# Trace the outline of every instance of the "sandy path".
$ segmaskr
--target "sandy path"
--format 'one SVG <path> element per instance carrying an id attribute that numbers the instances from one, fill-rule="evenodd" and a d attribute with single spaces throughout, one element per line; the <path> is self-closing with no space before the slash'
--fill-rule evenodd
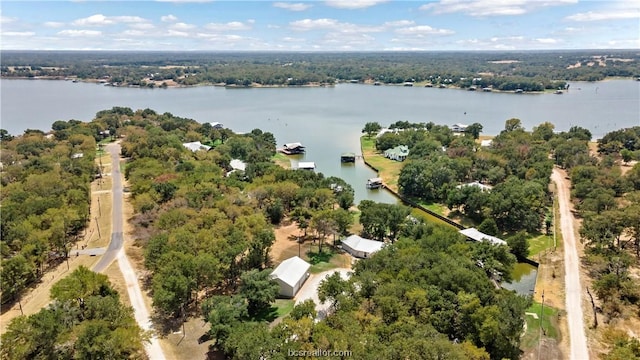
<path id="1" fill-rule="evenodd" d="M 566 304 L 567 320 L 569 329 L 570 345 L 570 354 L 569 359 L 574 360 L 582 360 L 589 359 L 589 355 L 585 333 L 583 312 L 582 305 L 582 289 L 580 278 L 579 260 L 573 222 L 574 220 L 570 205 L 570 198 L 569 181 L 566 180 L 563 172 L 554 167 L 551 178 L 556 184 L 558 192 L 558 197 L 561 220 L 561 228 L 564 244 L 565 280 Z"/>

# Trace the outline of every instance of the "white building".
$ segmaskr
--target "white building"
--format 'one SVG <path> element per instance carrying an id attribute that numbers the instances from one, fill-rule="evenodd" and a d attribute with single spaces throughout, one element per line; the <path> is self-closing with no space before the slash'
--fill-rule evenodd
<path id="1" fill-rule="evenodd" d="M 459 123 L 457 123 L 451 126 L 451 130 L 456 133 L 460 133 L 465 132 L 468 125 L 463 124 Z"/>
<path id="2" fill-rule="evenodd" d="M 466 236 L 466 237 L 475 241 L 486 242 L 488 241 L 494 245 L 507 245 L 506 241 L 503 240 L 494 236 L 488 235 L 481 232 L 474 228 L 470 228 L 462 230 L 458 232 Z"/>
<path id="3" fill-rule="evenodd" d="M 211 127 L 215 129 L 221 129 L 225 126 L 222 123 L 218 122 L 210 122 Z"/>
<path id="4" fill-rule="evenodd" d="M 299 162 L 294 166 L 292 166 L 293 169 L 302 170 L 315 170 L 316 167 L 315 162 Z"/>
<path id="5" fill-rule="evenodd" d="M 489 139 L 485 139 L 487 140 L 481 140 L 481 147 L 490 147 L 492 144 L 493 140 Z"/>
<path id="6" fill-rule="evenodd" d="M 460 189 L 461 188 L 471 186 L 478 187 L 481 191 L 485 192 L 484 191 L 488 192 L 491 191 L 492 187 L 493 186 L 483 184 L 477 181 L 474 182 L 468 183 L 467 183 L 456 186 L 456 188 Z"/>
<path id="7" fill-rule="evenodd" d="M 383 242 L 367 239 L 361 237 L 357 235 L 351 235 L 342 241 L 342 247 L 345 251 L 349 252 L 352 256 L 360 258 L 368 258 L 374 253 L 380 250 L 384 246 Z"/>
<path id="8" fill-rule="evenodd" d="M 195 152 L 199 150 L 203 150 L 207 151 L 212 148 L 211 147 L 203 144 L 199 141 L 194 142 L 182 143 L 184 144 L 182 145 L 193 152 Z"/>
<path id="9" fill-rule="evenodd" d="M 288 259 L 279 264 L 277 268 L 271 273 L 271 277 L 276 280 L 280 287 L 279 294 L 281 297 L 292 298 L 295 296 L 309 276 L 309 272 L 310 264 L 295 255 L 294 257 Z"/>

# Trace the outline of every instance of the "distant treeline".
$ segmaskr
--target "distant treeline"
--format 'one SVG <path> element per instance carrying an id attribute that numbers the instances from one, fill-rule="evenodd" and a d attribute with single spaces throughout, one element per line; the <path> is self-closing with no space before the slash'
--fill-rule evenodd
<path id="1" fill-rule="evenodd" d="M 516 52 L 395 52 L 373 53 L 274 53 L 148 52 L 2 51 L 1 77 L 51 77 L 87 79 L 100 79 L 122 86 L 152 86 L 173 85 L 220 84 L 240 86 L 262 85 L 275 86 L 318 84 L 333 84 L 340 81 L 373 82 L 396 84 L 411 82 L 439 84 L 462 87 L 479 86 L 491 86 L 496 89 L 534 91 L 563 87 L 566 81 L 597 81 L 609 77 L 640 77 L 640 56 L 636 50 L 581 50 L 577 51 Z"/>

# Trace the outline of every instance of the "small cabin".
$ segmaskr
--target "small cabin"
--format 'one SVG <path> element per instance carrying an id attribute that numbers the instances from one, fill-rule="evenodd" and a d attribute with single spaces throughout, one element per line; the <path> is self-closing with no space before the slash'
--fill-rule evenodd
<path id="1" fill-rule="evenodd" d="M 285 154 L 289 155 L 296 154 L 301 154 L 305 152 L 305 148 L 301 143 L 297 142 L 293 143 L 286 143 L 281 151 Z"/>
<path id="2" fill-rule="evenodd" d="M 297 167 L 296 165 L 295 169 L 300 170 L 308 170 L 312 171 L 315 170 L 316 167 L 315 162 L 298 162 Z"/>
<path id="3" fill-rule="evenodd" d="M 378 178 L 380 177 L 376 178 L 371 178 L 367 180 L 366 187 L 369 189 L 377 189 L 382 187 L 383 185 L 383 183 L 382 178 Z"/>
<path id="4" fill-rule="evenodd" d="M 341 156 L 341 162 L 344 163 L 351 163 L 355 162 L 356 157 L 355 153 L 342 153 Z"/>

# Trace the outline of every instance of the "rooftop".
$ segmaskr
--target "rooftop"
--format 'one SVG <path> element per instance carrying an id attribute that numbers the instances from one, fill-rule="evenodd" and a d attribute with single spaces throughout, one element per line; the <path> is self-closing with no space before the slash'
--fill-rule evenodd
<path id="1" fill-rule="evenodd" d="M 494 245 L 507 245 L 506 241 L 503 240 L 494 236 L 488 235 L 481 232 L 474 228 L 470 228 L 464 229 L 458 232 L 473 240 L 483 242 L 488 241 Z"/>
<path id="2" fill-rule="evenodd" d="M 212 148 L 211 147 L 203 144 L 199 141 L 195 141 L 197 142 L 193 142 L 183 143 L 183 146 L 187 148 L 193 152 L 195 152 L 199 150 L 203 150 L 207 151 Z"/>
<path id="3" fill-rule="evenodd" d="M 295 286 L 298 281 L 310 268 L 310 264 L 305 261 L 297 256 L 288 259 L 281 262 L 271 274 L 271 278 L 277 278 L 287 284 L 291 286 Z"/>
<path id="4" fill-rule="evenodd" d="M 363 238 L 357 235 L 351 235 L 341 242 L 347 245 L 356 251 L 362 251 L 368 253 L 373 253 L 380 250 L 384 246 L 383 242 Z"/>

